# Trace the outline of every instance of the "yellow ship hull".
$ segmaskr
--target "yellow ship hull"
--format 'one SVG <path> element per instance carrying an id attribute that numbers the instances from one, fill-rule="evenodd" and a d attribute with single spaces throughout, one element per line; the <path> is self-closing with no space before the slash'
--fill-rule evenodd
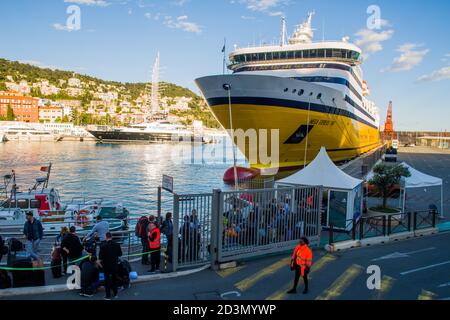
<path id="1" fill-rule="evenodd" d="M 323 85 L 286 78 L 270 76 L 243 74 L 245 75 L 228 75 L 204 77 L 196 80 L 213 114 L 225 129 L 240 130 L 247 132 L 254 130 L 258 135 L 266 129 L 267 144 L 256 143 L 257 148 L 267 150 L 258 150 L 256 158 L 254 154 L 255 142 L 248 138 L 236 143 L 249 162 L 251 167 L 261 169 L 266 168 L 293 169 L 304 166 L 314 159 L 321 147 L 325 147 L 331 159 L 336 162 L 352 159 L 380 145 L 380 138 L 378 120 L 359 106 L 353 107 L 347 103 L 343 92 Z M 278 160 L 269 164 L 260 157 L 271 156 L 272 147 L 278 151 Z M 271 141 L 271 130 L 278 130 L 278 137 L 276 141 Z"/>
<path id="2" fill-rule="evenodd" d="M 323 145 L 326 149 L 331 159 L 336 162 L 354 158 L 379 146 L 379 130 L 364 124 L 339 115 L 332 115 L 310 111 L 309 117 L 310 131 L 308 135 L 308 143 L 306 151 L 306 164 L 314 159 Z M 274 106 L 248 105 L 233 105 L 231 109 L 236 110 L 232 114 L 232 119 L 234 130 L 241 129 L 245 131 L 249 129 L 255 129 L 258 133 L 263 130 L 279 129 L 279 135 L 279 163 L 270 166 L 288 169 L 304 166 L 306 139 L 298 144 L 284 144 L 301 124 L 308 124 L 308 111 Z M 217 105 L 210 108 L 215 116 L 225 129 L 229 130 L 229 110 L 228 105 Z M 249 161 L 250 151 L 249 138 L 245 144 L 237 144 L 240 150 Z M 258 160 L 256 163 L 250 163 L 251 167 L 262 169 L 269 166 L 261 164 Z M 270 134 L 267 134 L 268 138 L 267 152 L 269 157 L 271 148 Z"/>

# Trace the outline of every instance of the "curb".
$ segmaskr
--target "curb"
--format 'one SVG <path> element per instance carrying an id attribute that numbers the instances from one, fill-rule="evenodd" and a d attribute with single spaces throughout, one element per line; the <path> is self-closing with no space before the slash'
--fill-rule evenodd
<path id="1" fill-rule="evenodd" d="M 30 287 L 18 288 L 4 289 L 0 290 L 0 298 L 5 298 L 13 296 L 31 295 L 53 293 L 69 291 L 74 291 L 67 288 L 68 287 L 64 284 L 60 285 L 54 285 L 39 287 Z M 172 273 L 164 273 L 153 275 L 147 275 L 139 276 L 138 279 L 131 281 L 131 284 L 135 284 L 165 279 L 175 278 L 190 275 L 210 268 L 210 264 L 194 269 L 181 271 L 177 271 Z"/>
<path id="2" fill-rule="evenodd" d="M 361 245 L 359 240 L 347 240 L 349 241 L 344 241 L 336 243 L 334 243 L 330 245 L 329 244 L 325 245 L 325 250 L 329 252 L 336 252 L 338 251 L 350 249 L 358 247 Z"/>
<path id="3" fill-rule="evenodd" d="M 373 245 L 378 245 L 392 243 L 396 242 L 400 240 L 412 240 L 427 236 L 437 235 L 444 232 L 439 232 L 439 228 L 428 228 L 426 229 L 419 230 L 408 232 L 404 232 L 387 236 L 382 236 L 370 238 L 359 240 L 351 240 L 334 243 L 330 245 L 328 244 L 324 246 L 325 250 L 331 253 L 356 248 L 365 248 L 369 247 Z"/>

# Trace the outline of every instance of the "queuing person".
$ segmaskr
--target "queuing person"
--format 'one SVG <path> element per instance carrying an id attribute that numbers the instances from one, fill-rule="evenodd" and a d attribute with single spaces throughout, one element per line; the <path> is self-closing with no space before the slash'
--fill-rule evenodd
<path id="1" fill-rule="evenodd" d="M 180 229 L 179 233 L 181 234 L 181 237 L 179 241 L 179 260 L 184 262 L 187 261 L 188 253 L 190 249 L 190 241 L 191 237 L 190 230 L 190 219 L 188 215 L 183 216 L 183 224 Z"/>
<path id="2" fill-rule="evenodd" d="M 64 236 L 61 242 L 61 253 L 63 261 L 63 273 L 66 274 L 67 272 L 67 268 L 68 260 L 71 260 L 68 262 L 79 260 L 83 255 L 83 247 L 80 238 L 76 234 L 76 230 L 75 226 L 71 226 L 68 234 Z"/>
<path id="3" fill-rule="evenodd" d="M 60 248 L 61 246 L 62 241 L 65 236 L 69 233 L 69 228 L 65 226 L 61 228 L 60 233 L 56 236 L 54 244 L 55 249 L 56 248 Z"/>
<path id="4" fill-rule="evenodd" d="M 299 243 L 294 250 L 292 257 L 291 265 L 291 269 L 295 270 L 294 287 L 286 293 L 293 294 L 297 292 L 296 291 L 300 277 L 301 276 L 303 278 L 305 287 L 303 293 L 304 294 L 308 294 L 308 276 L 312 263 L 312 250 L 308 247 L 309 241 L 306 237 L 302 237 L 299 242 Z"/>
<path id="5" fill-rule="evenodd" d="M 24 225 L 23 233 L 26 240 L 26 250 L 33 260 L 39 260 L 40 258 L 38 254 L 39 250 L 39 245 L 43 237 L 43 228 L 41 222 L 33 217 L 33 212 L 26 212 L 26 221 Z"/>
<path id="6" fill-rule="evenodd" d="M 173 238 L 173 230 L 172 213 L 167 211 L 165 219 L 162 223 L 161 232 L 166 235 L 167 241 L 167 250 L 168 260 L 172 262 L 172 258 Z"/>
<path id="7" fill-rule="evenodd" d="M 106 293 L 105 300 L 111 300 L 111 290 L 114 298 L 118 298 L 117 278 L 119 270 L 119 259 L 122 255 L 122 251 L 120 245 L 114 242 L 113 241 L 111 232 L 107 232 L 105 236 L 106 236 L 106 241 L 102 243 L 100 247 L 99 258 L 99 262 L 104 271 L 105 283 L 105 291 Z"/>
<path id="8" fill-rule="evenodd" d="M 99 278 L 99 271 L 97 262 L 97 258 L 94 256 L 90 256 L 88 260 L 84 261 L 81 266 L 81 281 L 80 286 L 81 284 L 80 296 L 88 297 L 92 297 L 100 283 Z"/>
<path id="9" fill-rule="evenodd" d="M 93 240 L 93 238 L 98 237 L 101 243 L 105 241 L 106 241 L 106 235 L 109 231 L 109 224 L 107 221 L 103 220 L 101 216 L 99 214 L 96 218 L 96 223 L 92 229 L 86 236 L 86 240 Z"/>
<path id="10" fill-rule="evenodd" d="M 190 222 L 190 230 L 189 235 L 190 233 L 189 254 L 189 259 L 190 261 L 194 261 L 198 259 L 199 258 L 200 246 L 201 242 L 200 225 L 199 220 L 197 214 L 197 210 L 193 209 L 191 213 Z"/>
<path id="11" fill-rule="evenodd" d="M 159 271 L 160 263 L 160 251 L 161 247 L 160 240 L 160 231 L 155 222 L 150 222 L 149 226 L 148 243 L 149 241 L 150 257 L 151 261 L 150 266 L 151 264 L 151 268 L 148 272 L 155 272 Z"/>
<path id="12" fill-rule="evenodd" d="M 135 233 L 137 237 L 141 240 L 142 248 L 142 252 L 141 263 L 144 265 L 149 265 L 149 258 L 148 251 L 149 253 L 148 240 L 148 233 L 147 231 L 149 223 L 149 218 L 146 216 L 142 216 L 138 221 L 135 228 Z"/>
<path id="13" fill-rule="evenodd" d="M 6 251 L 7 254 L 7 250 L 5 250 L 5 248 L 8 249 L 5 246 L 5 242 L 0 234 L 0 263 L 1 263 L 3 255 L 4 255 Z"/>

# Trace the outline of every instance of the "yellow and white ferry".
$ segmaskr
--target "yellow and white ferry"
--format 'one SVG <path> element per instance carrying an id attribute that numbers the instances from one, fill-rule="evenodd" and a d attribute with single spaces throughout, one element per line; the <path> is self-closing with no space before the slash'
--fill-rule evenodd
<path id="1" fill-rule="evenodd" d="M 234 73 L 198 78 L 196 82 L 215 116 L 225 129 L 262 130 L 279 129 L 279 163 L 273 163 L 268 166 L 263 164 L 260 159 L 250 164 L 252 168 L 268 168 L 293 169 L 302 167 L 314 159 L 323 145 L 334 162 L 342 161 L 353 158 L 378 146 L 380 142 L 379 135 L 379 113 L 374 103 L 366 98 L 370 94 L 367 84 L 363 79 L 361 49 L 344 38 L 340 41 L 313 42 L 312 16 L 310 12 L 305 22 L 297 26 L 292 36 L 287 40 L 285 21 L 283 17 L 282 38 L 279 45 L 263 46 L 237 49 L 228 56 L 230 61 L 228 68 Z M 241 152 L 249 159 L 249 147 L 247 142 L 244 147 L 240 146 Z"/>

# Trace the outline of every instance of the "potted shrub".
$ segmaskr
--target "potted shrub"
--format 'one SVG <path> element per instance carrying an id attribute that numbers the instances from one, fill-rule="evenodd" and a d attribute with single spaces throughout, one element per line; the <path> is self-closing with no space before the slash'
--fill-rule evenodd
<path id="1" fill-rule="evenodd" d="M 374 186 L 376 190 L 380 193 L 383 199 L 382 205 L 377 207 L 373 207 L 369 209 L 369 211 L 382 213 L 387 214 L 394 214 L 401 212 L 397 209 L 388 207 L 387 202 L 389 195 L 390 191 L 394 186 L 399 184 L 402 177 L 408 177 L 411 175 L 408 168 L 404 167 L 401 165 L 393 165 L 380 164 L 373 167 L 374 176 L 367 182 Z"/>

